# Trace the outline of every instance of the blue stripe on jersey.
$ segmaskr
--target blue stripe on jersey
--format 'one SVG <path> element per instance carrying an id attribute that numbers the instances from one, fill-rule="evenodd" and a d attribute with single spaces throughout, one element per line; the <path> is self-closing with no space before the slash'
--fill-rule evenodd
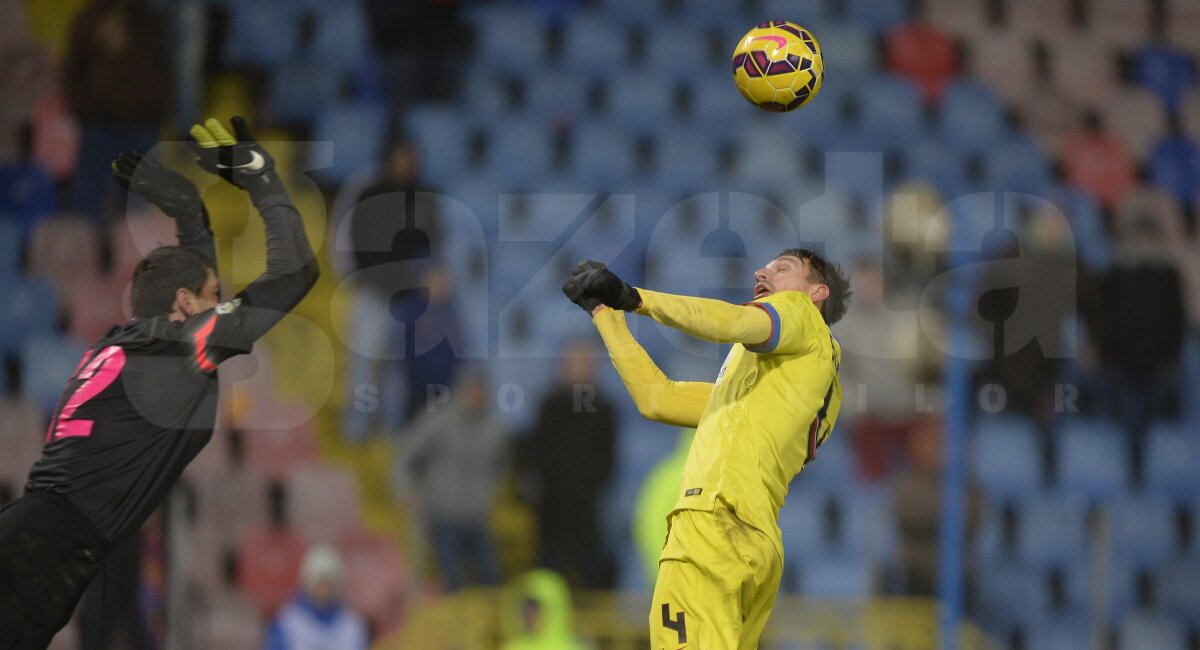
<path id="1" fill-rule="evenodd" d="M 750 351 L 758 353 L 769 353 L 774 351 L 780 342 L 781 332 L 781 325 L 780 318 L 775 308 L 768 303 L 749 303 L 762 309 L 768 314 L 771 320 L 771 333 L 768 339 L 764 343 L 757 345 L 746 345 L 745 348 Z"/>

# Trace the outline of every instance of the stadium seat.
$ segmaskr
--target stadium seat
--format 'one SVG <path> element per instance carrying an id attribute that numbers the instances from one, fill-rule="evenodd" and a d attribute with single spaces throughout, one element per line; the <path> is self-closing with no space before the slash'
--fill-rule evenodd
<path id="1" fill-rule="evenodd" d="M 654 27 L 651 37 L 645 39 L 645 54 L 643 60 L 634 64 L 635 68 L 653 71 L 668 78 L 680 81 L 687 81 L 709 72 L 717 62 L 711 61 L 706 57 L 702 60 L 696 60 L 706 52 L 707 37 L 705 32 L 697 26 L 688 24 L 668 24 Z M 726 64 L 723 58 L 719 63 Z"/>
<path id="2" fill-rule="evenodd" d="M 1033 41 L 1028 35 L 1009 29 L 994 29 L 985 32 L 967 44 L 967 67 L 969 72 L 1008 102 L 1019 104 L 1030 102 L 1041 94 L 1035 91 L 1036 83 Z"/>
<path id="3" fill-rule="evenodd" d="M 1179 116 L 1181 128 L 1184 134 L 1193 141 L 1200 141 L 1200 90 L 1192 90 L 1182 99 L 1179 111 Z"/>
<path id="4" fill-rule="evenodd" d="M 1090 106 L 1100 106 L 1111 99 L 1118 89 L 1117 70 L 1117 52 L 1112 48 L 1092 39 L 1078 36 L 1065 38 L 1060 36 L 1046 41 L 1049 50 L 1050 82 L 1067 96 Z"/>
<path id="5" fill-rule="evenodd" d="M 821 557 L 817 556 L 808 561 L 801 561 L 799 568 L 800 592 L 804 596 L 835 599 L 860 599 L 869 597 L 873 593 L 875 580 L 871 567 L 865 560 L 855 557 Z"/>
<path id="6" fill-rule="evenodd" d="M 0 285 L 15 280 L 20 273 L 20 266 L 23 244 L 20 224 L 16 221 L 0 214 Z"/>
<path id="7" fill-rule="evenodd" d="M 1200 443 L 1195 439 L 1194 432 L 1182 423 L 1175 425 L 1161 422 L 1151 426 L 1146 442 L 1145 460 L 1146 474 L 1146 485 L 1151 490 L 1180 499 L 1190 499 L 1200 492 L 1200 475 L 1194 469 L 1200 465 Z"/>
<path id="8" fill-rule="evenodd" d="M 1054 182 L 1050 161 L 1039 145 L 1028 137 L 1016 137 L 1000 144 L 986 152 L 983 159 L 987 190 L 996 191 L 1017 192 L 1039 196 L 1043 196 Z"/>
<path id="9" fill-rule="evenodd" d="M 1122 0 L 1091 0 L 1087 5 L 1087 31 L 1091 37 L 1107 45 L 1123 48 L 1132 48 L 1146 41 L 1150 31 L 1151 15 L 1151 6 L 1145 3 L 1129 2 Z"/>
<path id="10" fill-rule="evenodd" d="M 220 547 L 236 547 L 244 537 L 256 530 L 262 530 L 268 523 L 268 481 L 264 476 L 244 466 L 232 467 L 204 476 L 197 477 L 195 481 L 197 494 L 197 521 L 199 525 L 214 532 L 214 542 Z"/>
<path id="11" fill-rule="evenodd" d="M 586 187 L 596 189 L 613 188 L 633 178 L 637 171 L 637 142 L 630 130 L 619 124 L 596 121 L 589 121 L 576 126 L 572 132 L 571 143 L 573 176 Z"/>
<path id="12" fill-rule="evenodd" d="M 747 130 L 736 140 L 737 154 L 731 176 L 737 187 L 755 191 L 764 191 L 774 187 L 784 186 L 806 176 L 803 166 L 804 148 L 793 134 L 775 129 L 765 124 Z"/>
<path id="13" fill-rule="evenodd" d="M 252 599 L 248 599 L 245 595 L 230 591 L 218 593 L 196 611 L 195 627 L 192 632 L 190 647 L 219 648 L 231 650 L 259 650 L 263 645 L 263 639 L 266 631 L 263 618 Z"/>
<path id="14" fill-rule="evenodd" d="M 582 119 L 592 108 L 591 87 L 589 81 L 579 76 L 557 70 L 547 70 L 540 73 L 527 76 L 525 80 L 525 95 L 524 108 L 529 118 L 550 118 L 555 120 L 576 121 Z"/>
<path id="15" fill-rule="evenodd" d="M 1064 142 L 1069 135 L 1077 133 L 1083 128 L 1085 120 L 1085 110 L 1083 104 L 1052 88 L 1025 94 L 1016 102 L 1015 111 L 1021 126 L 1025 133 L 1035 137 L 1050 155 L 1060 158 L 1063 154 Z"/>
<path id="16" fill-rule="evenodd" d="M 1061 649 L 1092 646 L 1085 645 L 1089 637 L 1089 631 L 1086 622 L 1079 617 L 1068 614 L 1041 616 L 1030 625 L 1027 648 Z"/>
<path id="17" fill-rule="evenodd" d="M 923 108 L 918 88 L 911 82 L 898 76 L 881 75 L 862 83 L 857 94 L 858 111 L 857 126 L 858 135 L 866 141 L 875 143 L 874 151 L 884 151 L 890 149 L 903 149 L 914 144 L 924 136 Z"/>
<path id="18" fill-rule="evenodd" d="M 745 110 L 750 106 L 733 85 L 727 74 L 701 76 L 687 86 L 690 99 L 688 106 L 688 123 L 685 128 L 704 133 L 703 137 L 714 138 L 724 131 L 732 123 L 742 123 L 753 115 Z M 807 111 L 821 103 L 815 101 L 804 108 Z M 818 95 L 824 97 L 826 89 L 822 88 Z"/>
<path id="19" fill-rule="evenodd" d="M 1127 193 L 1116 206 L 1111 225 L 1113 233 L 1118 237 L 1123 237 L 1133 232 L 1139 222 L 1148 221 L 1156 225 L 1160 233 L 1166 236 L 1182 236 L 1186 226 L 1185 217 L 1181 202 L 1165 188 L 1142 185 Z"/>
<path id="20" fill-rule="evenodd" d="M 318 114 L 313 132 L 313 139 L 318 142 L 332 142 L 332 160 L 309 159 L 309 167 L 316 179 L 333 184 L 340 183 L 358 170 L 378 163 L 382 156 L 387 132 L 388 110 L 386 106 L 357 102 L 334 104 L 323 107 Z"/>
<path id="21" fill-rule="evenodd" d="M 510 116 L 514 98 L 513 88 L 517 81 L 498 74 L 490 67 L 475 65 L 466 72 L 459 88 L 460 102 L 471 107 L 473 116 L 483 123 L 494 124 L 502 124 Z"/>
<path id="22" fill-rule="evenodd" d="M 1165 14 L 1164 24 L 1166 35 L 1166 41 L 1173 47 L 1190 52 L 1195 56 L 1200 49 L 1196 42 L 1195 35 L 1200 29 L 1200 6 L 1190 0 L 1166 0 L 1164 4 Z"/>
<path id="23" fill-rule="evenodd" d="M 1008 27 L 1020 33 L 1028 34 L 1035 37 L 1058 38 L 1063 34 L 1071 31 L 1071 11 L 1070 0 L 1008 0 L 1005 6 Z"/>
<path id="24" fill-rule="evenodd" d="M 175 221 L 155 211 L 138 214 L 130 214 L 127 218 L 117 220 L 110 226 L 111 274 L 114 278 L 129 281 L 136 266 L 148 253 L 160 246 L 179 244 L 175 232 Z"/>
<path id="25" fill-rule="evenodd" d="M 113 326 L 123 323 L 127 320 L 122 305 L 127 280 L 116 278 L 97 277 L 77 281 L 65 292 L 69 334 L 78 342 L 87 345 L 91 345 Z"/>
<path id="26" fill-rule="evenodd" d="M 1200 199 L 1200 146 L 1194 141 L 1181 137 L 1170 137 L 1155 144 L 1149 156 L 1149 181 L 1173 194 L 1181 202 L 1190 205 Z"/>
<path id="27" fill-rule="evenodd" d="M 912 23 L 891 28 L 887 33 L 885 45 L 885 60 L 889 71 L 912 81 L 920 88 L 923 101 L 929 105 L 936 105 L 940 101 L 945 86 L 958 71 L 959 57 L 957 48 L 953 40 L 941 30 L 925 23 Z"/>
<path id="28" fill-rule="evenodd" d="M 20 350 L 26 339 L 36 335 L 56 331 L 58 322 L 57 293 L 52 285 L 45 281 L 33 278 L 29 278 L 0 283 L 0 355 L 11 355 Z"/>
<path id="29" fill-rule="evenodd" d="M 304 540 L 289 528 L 264 528 L 247 533 L 240 544 L 237 559 L 237 584 L 239 591 L 251 600 L 256 607 L 260 616 L 270 617 L 294 595 L 298 582 L 298 575 L 306 548 Z"/>
<path id="30" fill-rule="evenodd" d="M 310 543 L 335 541 L 359 527 L 361 501 L 356 477 L 346 470 L 322 465 L 310 465 L 293 470 L 285 479 L 288 496 L 288 520 L 301 536 Z"/>
<path id="31" fill-rule="evenodd" d="M 429 181 L 439 183 L 467 170 L 471 151 L 471 141 L 475 128 L 471 115 L 462 109 L 435 104 L 413 106 L 404 119 L 406 136 L 416 142 L 420 152 L 423 173 Z"/>
<path id="32" fill-rule="evenodd" d="M 1085 266 L 1092 272 L 1101 272 L 1110 267 L 1114 260 L 1113 244 L 1106 231 L 1105 218 L 1096 201 L 1075 190 L 1064 188 L 1057 188 L 1050 193 L 1051 199 L 1068 218 L 1076 243 L 1076 250 Z"/>
<path id="33" fill-rule="evenodd" d="M 39 334 L 25 341 L 20 355 L 22 394 L 28 397 L 46 414 L 51 413 L 56 407 L 68 380 L 80 363 L 85 352 L 84 346 L 69 339 L 57 337 L 52 335 Z"/>
<path id="34" fill-rule="evenodd" d="M 20 495 L 31 467 L 40 457 L 46 434 L 47 421 L 38 405 L 25 398 L 13 396 L 0 397 L 0 448 L 5 451 L 0 456 L 0 482 L 6 481 L 16 489 L 16 494 Z"/>
<path id="35" fill-rule="evenodd" d="M 1145 160 L 1153 145 L 1168 133 L 1168 116 L 1159 97 L 1149 90 L 1137 88 L 1120 91 L 1103 105 L 1102 118 L 1108 130 L 1122 139 L 1129 151 L 1139 160 Z"/>
<path id="36" fill-rule="evenodd" d="M 627 34 L 623 29 L 605 16 L 583 11 L 579 11 L 572 15 L 563 32 L 563 58 L 567 69 L 586 78 L 603 78 L 613 73 L 622 71 L 627 60 L 629 47 Z"/>
<path id="37" fill-rule="evenodd" d="M 302 409 L 279 405 L 274 412 L 259 410 L 260 415 L 249 416 L 237 424 L 242 431 L 246 465 L 267 478 L 281 479 L 296 469 L 310 464 L 316 460 L 318 451 L 315 428 L 311 421 L 303 421 L 304 413 Z"/>
<path id="38" fill-rule="evenodd" d="M 1021 495 L 1037 489 L 1041 485 L 1044 474 L 1044 465 L 1038 433 L 1030 421 L 1014 416 L 992 416 L 981 419 L 975 428 L 975 438 L 970 454 L 972 474 L 989 492 L 999 495 Z"/>
<path id="39" fill-rule="evenodd" d="M 264 108 L 272 122 L 307 127 L 315 121 L 322 107 L 336 102 L 342 90 L 343 75 L 337 67 L 321 59 L 306 58 L 287 62 L 273 71 L 268 84 L 268 91 Z"/>
<path id="40" fill-rule="evenodd" d="M 1194 557 L 1178 558 L 1156 568 L 1154 572 L 1159 591 L 1158 601 L 1162 610 L 1173 614 L 1185 620 L 1200 620 L 1200 591 L 1194 587 L 1200 583 L 1200 559 Z"/>
<path id="41" fill-rule="evenodd" d="M 1031 566 L 1043 568 L 1066 565 L 1074 561 L 1081 561 L 1087 557 L 1090 537 L 1087 527 L 1087 500 L 1076 497 L 1050 494 L 1045 496 L 1029 498 L 1019 504 L 1017 515 L 1017 548 L 1020 558 Z"/>
<path id="42" fill-rule="evenodd" d="M 846 18 L 853 23 L 864 26 L 878 34 L 883 33 L 909 19 L 909 9 L 911 5 L 907 0 L 847 0 L 845 7 Z"/>
<path id="43" fill-rule="evenodd" d="M 3 164 L 0 168 L 0 213 L 17 220 L 22 226 L 23 234 L 28 235 L 35 221 L 54 212 L 56 203 L 54 186 L 51 179 L 43 170 L 33 165 Z"/>
<path id="44" fill-rule="evenodd" d="M 675 94 L 676 80 L 657 71 L 651 72 L 643 71 L 612 77 L 607 83 L 607 107 L 608 117 L 639 135 L 649 135 L 671 120 L 675 113 Z"/>
<path id="45" fill-rule="evenodd" d="M 656 134 L 654 154 L 655 179 L 656 183 L 673 191 L 689 193 L 705 189 L 719 173 L 719 143 L 714 139 L 685 128 L 672 128 L 663 130 Z"/>
<path id="46" fill-rule="evenodd" d="M 924 139 L 900 151 L 906 175 L 908 179 L 919 179 L 932 185 L 946 197 L 952 198 L 968 191 L 973 186 L 966 173 L 967 162 L 965 157 L 957 148 L 937 139 Z"/>
<path id="47" fill-rule="evenodd" d="M 1130 562 L 1153 566 L 1159 565 L 1169 559 L 1177 550 L 1177 540 L 1174 504 L 1168 496 L 1148 493 L 1124 495 L 1106 504 L 1105 510 L 1111 538 L 1113 556 Z"/>
<path id="48" fill-rule="evenodd" d="M 826 0 L 763 0 L 761 15 L 768 19 L 783 19 L 814 27 L 827 23 L 831 20 L 830 3 Z"/>
<path id="49" fill-rule="evenodd" d="M 973 39 L 981 37 L 993 28 L 987 21 L 988 7 L 987 0 L 927 0 L 924 4 L 923 15 L 933 24 L 945 30 L 951 35 L 965 39 Z"/>
<path id="50" fill-rule="evenodd" d="M 64 215 L 40 220 L 34 225 L 29 244 L 29 269 L 32 274 L 50 280 L 62 291 L 78 280 L 94 279 L 100 275 L 100 236 L 96 223 L 88 218 Z"/>
<path id="51" fill-rule="evenodd" d="M 537 179 L 542 179 L 551 169 L 554 146 L 554 138 L 548 125 L 534 121 L 512 121 L 502 126 L 498 125 L 492 127 L 489 132 L 485 171 L 491 178 L 509 188 L 521 187 Z"/>
<path id="52" fill-rule="evenodd" d="M 796 480 L 798 495 L 814 489 L 831 489 L 853 483 L 856 476 L 855 472 L 853 451 L 846 439 L 848 430 L 842 430 L 840 421 L 837 430 L 820 446 L 814 459 L 806 465 Z"/>
<path id="53" fill-rule="evenodd" d="M 361 2 L 339 2 L 317 7 L 314 13 L 313 22 L 315 29 L 307 55 L 315 60 L 342 70 L 351 70 L 363 67 L 367 58 L 371 42 L 371 35 L 368 28 L 368 17 Z"/>
<path id="54" fill-rule="evenodd" d="M 296 55 L 299 44 L 299 24 L 301 16 L 295 3 L 284 0 L 252 0 L 247 2 L 238 2 L 235 11 L 231 6 L 226 14 L 230 22 L 227 37 L 221 49 L 223 61 L 228 64 L 243 65 L 269 69 L 284 63 Z"/>
<path id="55" fill-rule="evenodd" d="M 46 171 L 54 180 L 63 180 L 69 178 L 75 171 L 80 143 L 81 131 L 77 118 L 71 114 L 61 93 L 54 93 L 39 99 L 34 106 L 30 124 L 32 129 L 33 147 L 32 155 L 34 163 Z"/>
<path id="56" fill-rule="evenodd" d="M 1140 50 L 1135 56 L 1133 67 L 1133 77 L 1135 82 L 1155 92 L 1163 101 L 1169 111 L 1174 112 L 1187 92 L 1195 88 L 1197 84 L 1194 64 L 1188 56 L 1181 52 L 1160 46 L 1151 45 Z"/>
<path id="57" fill-rule="evenodd" d="M 1063 143 L 1062 160 L 1066 182 L 1098 201 L 1105 207 L 1111 208 L 1128 192 L 1134 188 L 1136 181 L 1136 166 L 1132 156 L 1119 139 L 1106 133 L 1078 133 L 1065 139 Z"/>
<path id="58" fill-rule="evenodd" d="M 988 617 L 1010 622 L 1015 621 L 1026 622 L 1051 610 L 1051 602 L 1046 572 L 1011 560 L 983 562 L 978 570 L 978 603 L 979 611 L 987 613 Z"/>
<path id="59" fill-rule="evenodd" d="M 537 7 L 528 3 L 507 2 L 488 5 L 485 12 L 477 12 L 472 22 L 476 32 L 476 58 L 489 62 L 497 71 L 511 73 L 524 73 L 539 68 L 546 60 L 547 45 L 545 19 Z"/>
<path id="60" fill-rule="evenodd" d="M 364 616 L 374 630 L 390 630 L 395 628 L 402 618 L 407 581 L 405 565 L 394 540 L 383 535 L 360 532 L 348 536 L 339 541 L 338 547 L 344 559 L 347 586 L 346 597 L 347 605 Z"/>
<path id="61" fill-rule="evenodd" d="M 828 510 L 831 506 L 831 498 L 828 493 L 809 487 L 800 479 L 796 479 L 792 482 L 796 487 L 785 500 L 779 514 L 778 524 L 783 536 L 784 556 L 789 567 L 800 570 L 801 574 L 806 573 L 810 566 L 810 559 L 826 556 L 833 551 L 833 541 L 826 520 Z"/>
<path id="62" fill-rule="evenodd" d="M 982 87 L 963 82 L 956 82 L 947 88 L 946 95 L 941 107 L 941 133 L 947 142 L 970 152 L 980 152 L 997 143 L 1006 135 L 1005 117 L 1002 108 L 993 95 Z"/>
<path id="63" fill-rule="evenodd" d="M 1119 647 L 1123 649 L 1146 648 L 1183 650 L 1188 644 L 1188 632 L 1182 623 L 1164 615 L 1138 612 L 1129 615 L 1121 623 L 1117 634 Z"/>
<path id="64" fill-rule="evenodd" d="M 842 499 L 842 534 L 839 547 L 854 555 L 862 555 L 872 566 L 885 566 L 895 559 L 899 541 L 899 534 L 889 492 L 885 489 L 855 489 Z M 817 458 L 824 449 L 824 444 Z"/>
<path id="65" fill-rule="evenodd" d="M 862 78 L 874 73 L 877 66 L 877 53 L 874 39 L 871 33 L 860 26 L 846 23 L 836 24 L 831 23 L 821 27 L 820 31 L 814 33 L 820 43 L 825 61 L 827 79 L 843 75 L 848 78 Z"/>
<path id="66" fill-rule="evenodd" d="M 1056 440 L 1059 484 L 1067 493 L 1076 493 L 1095 498 L 1101 498 L 1117 494 L 1129 485 L 1128 442 L 1116 426 L 1104 420 L 1072 418 L 1060 423 Z"/>

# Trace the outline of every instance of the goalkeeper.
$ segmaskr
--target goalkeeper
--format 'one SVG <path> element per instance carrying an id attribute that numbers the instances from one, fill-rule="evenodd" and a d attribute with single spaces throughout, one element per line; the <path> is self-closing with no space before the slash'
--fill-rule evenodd
<path id="1" fill-rule="evenodd" d="M 809 249 L 788 249 L 755 273 L 753 301 L 739 306 L 715 300 L 665 294 L 629 286 L 598 262 L 585 262 L 577 266 L 563 288 L 565 295 L 592 315 L 613 362 L 641 414 L 650 420 L 698 429 L 686 460 L 663 551 L 650 614 L 652 648 L 674 650 L 687 646 L 707 650 L 755 649 L 776 599 L 781 576 L 783 549 L 777 518 L 791 480 L 814 456 L 821 443 L 829 436 L 840 409 L 842 393 L 838 378 L 841 350 L 828 329 L 844 315 L 852 291 L 840 268 Z M 664 375 L 628 331 L 624 311 L 635 311 L 703 340 L 734 344 L 713 383 L 672 381 Z"/>

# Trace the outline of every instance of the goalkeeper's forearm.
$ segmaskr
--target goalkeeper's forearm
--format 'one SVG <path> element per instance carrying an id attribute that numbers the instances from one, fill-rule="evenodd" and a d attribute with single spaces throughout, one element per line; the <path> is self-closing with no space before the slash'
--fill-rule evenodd
<path id="1" fill-rule="evenodd" d="M 593 320 L 609 352 L 611 360 L 641 414 L 648 419 L 672 425 L 692 427 L 697 426 L 711 395 L 713 385 L 708 383 L 672 381 L 662 372 L 628 330 L 625 319 L 624 312 L 602 307 L 595 313 Z"/>
<path id="2" fill-rule="evenodd" d="M 210 224 L 209 216 L 202 202 L 198 208 L 190 208 L 177 214 L 169 214 L 176 221 L 176 233 L 181 247 L 188 248 L 202 254 L 215 268 L 216 258 L 214 239 Z"/>
<path id="3" fill-rule="evenodd" d="M 772 325 L 770 316 L 763 310 L 754 306 L 736 305 L 719 300 L 662 293 L 638 288 L 642 301 L 637 313 L 649 316 L 658 322 L 682 331 L 697 338 L 718 343 L 741 343 L 747 345 L 761 344 L 770 338 Z"/>

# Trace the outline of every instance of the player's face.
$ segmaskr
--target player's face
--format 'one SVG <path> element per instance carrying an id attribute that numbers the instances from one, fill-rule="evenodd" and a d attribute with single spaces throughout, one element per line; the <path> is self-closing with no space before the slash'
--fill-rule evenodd
<path id="1" fill-rule="evenodd" d="M 779 291 L 800 291 L 812 295 L 818 292 L 824 285 L 813 283 L 810 279 L 810 269 L 807 262 L 799 258 L 788 255 L 784 255 L 773 260 L 762 268 L 755 272 L 755 283 L 753 291 L 753 298 L 757 300 L 771 295 Z"/>

